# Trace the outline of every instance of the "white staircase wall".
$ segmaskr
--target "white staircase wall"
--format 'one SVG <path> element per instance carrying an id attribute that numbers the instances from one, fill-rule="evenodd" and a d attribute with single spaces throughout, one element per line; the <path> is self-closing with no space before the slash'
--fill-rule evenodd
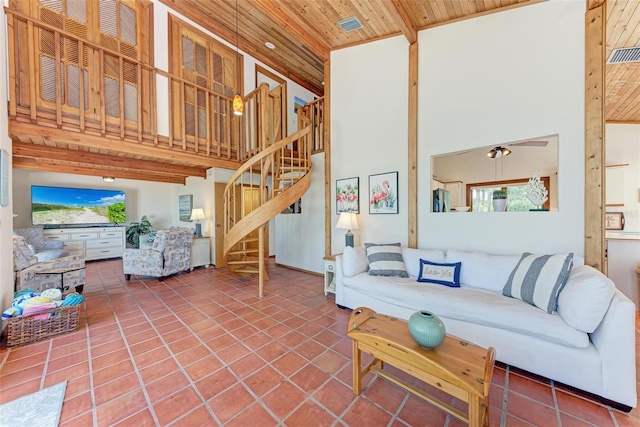
<path id="1" fill-rule="evenodd" d="M 277 233 L 269 232 L 276 235 L 276 263 L 316 273 L 323 273 L 324 269 L 324 188 L 324 153 L 312 155 L 312 181 L 309 189 L 302 198 L 302 214 L 280 214 L 275 217 L 275 226 Z"/>

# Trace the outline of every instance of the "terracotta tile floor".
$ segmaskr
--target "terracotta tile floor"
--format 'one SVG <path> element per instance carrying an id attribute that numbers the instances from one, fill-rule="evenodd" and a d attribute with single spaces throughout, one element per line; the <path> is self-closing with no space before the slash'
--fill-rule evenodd
<path id="1" fill-rule="evenodd" d="M 351 391 L 351 340 L 345 337 L 345 325 L 349 312 L 336 308 L 333 296 L 324 297 L 322 278 L 269 264 L 269 277 L 265 299 L 258 299 L 255 279 L 237 277 L 225 269 L 197 269 L 189 274 L 179 274 L 161 282 L 151 279 L 124 281 L 121 259 L 87 263 L 87 317 L 77 332 L 60 335 L 48 340 L 10 349 L 0 348 L 0 404 L 65 380 L 68 384 L 60 424 L 70 426 L 147 425 L 202 426 L 214 425 L 245 426 L 285 425 L 290 426 L 458 426 L 462 423 L 383 379 L 368 374 L 362 395 L 356 398 Z M 626 414 L 580 396 L 576 391 L 503 365 L 495 368 L 490 398 L 491 426 L 640 426 L 640 407 Z M 429 386 L 416 382 L 417 387 L 429 391 Z M 461 409 L 464 405 L 446 398 Z"/>

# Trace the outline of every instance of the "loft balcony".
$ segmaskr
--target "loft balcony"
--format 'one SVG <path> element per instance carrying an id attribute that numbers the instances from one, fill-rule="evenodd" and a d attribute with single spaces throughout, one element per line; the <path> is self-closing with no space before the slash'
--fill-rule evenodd
<path id="1" fill-rule="evenodd" d="M 9 90 L 9 134 L 13 141 L 14 167 L 25 169 L 170 182 L 184 183 L 187 176 L 204 177 L 207 169 L 213 167 L 235 169 L 256 150 L 255 137 L 243 129 L 257 129 L 255 112 L 260 101 L 258 89 L 245 97 L 247 115 L 239 116 L 232 115 L 232 99 L 209 88 L 171 74 L 134 59 L 131 53 L 123 49 L 119 51 L 85 40 L 69 32 L 32 18 L 16 10 L 5 9 L 8 23 Z"/>

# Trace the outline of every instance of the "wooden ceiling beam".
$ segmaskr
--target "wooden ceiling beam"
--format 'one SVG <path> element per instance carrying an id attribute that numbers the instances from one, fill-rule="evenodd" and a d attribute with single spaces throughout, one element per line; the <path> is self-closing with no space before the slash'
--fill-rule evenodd
<path id="1" fill-rule="evenodd" d="M 586 0 L 587 2 L 587 10 L 591 10 L 599 7 L 603 5 L 605 1 L 606 0 Z"/>
<path id="2" fill-rule="evenodd" d="M 13 159 L 13 168 L 35 171 L 74 174 L 93 176 L 107 176 L 116 178 L 138 180 L 181 184 L 185 184 L 186 180 L 185 176 L 160 174 L 155 174 L 144 172 L 112 169 L 90 165 L 66 164 L 55 160 L 26 158 L 22 157 L 17 157 Z"/>
<path id="3" fill-rule="evenodd" d="M 166 160 L 184 162 L 192 166 L 208 168 L 214 167 L 235 170 L 243 163 L 236 161 L 208 157 L 165 148 L 127 142 L 105 136 L 92 135 L 29 123 L 16 120 L 9 120 L 9 137 L 18 137 L 29 136 L 46 140 L 63 142 L 88 147 L 105 150 L 113 150 L 125 153 L 155 158 L 159 161 Z"/>
<path id="4" fill-rule="evenodd" d="M 315 85 L 298 76 L 280 63 L 275 60 L 262 53 L 253 45 L 240 36 L 237 41 L 239 49 L 256 59 L 262 62 L 282 75 L 319 96 L 323 96 L 324 92 L 323 88 Z M 214 20 L 208 19 L 200 15 L 191 15 L 188 5 L 184 2 L 180 0 L 160 0 L 160 2 L 184 16 L 192 20 L 201 26 L 233 46 L 236 46 L 236 33 L 230 30 L 220 23 Z"/>
<path id="5" fill-rule="evenodd" d="M 20 143 L 14 142 L 12 148 L 14 157 L 36 158 L 40 158 L 77 163 L 83 163 L 109 167 L 127 169 L 166 175 L 192 176 L 206 178 L 206 169 L 202 168 L 163 163 L 152 161 L 133 159 L 124 157 L 93 153 L 84 151 L 50 147 L 40 145 Z"/>
<path id="6" fill-rule="evenodd" d="M 417 30 L 413 23 L 409 14 L 401 2 L 401 0 L 391 0 L 391 2 L 383 2 L 386 8 L 393 20 L 401 29 L 410 44 L 417 42 Z"/>
<path id="7" fill-rule="evenodd" d="M 315 54 L 325 61 L 329 59 L 329 54 L 330 50 L 328 45 L 314 37 L 312 34 L 285 12 L 282 9 L 278 4 L 272 0 L 254 0 L 251 4 L 264 14 L 270 18 L 280 26 L 285 31 L 293 35 Z"/>

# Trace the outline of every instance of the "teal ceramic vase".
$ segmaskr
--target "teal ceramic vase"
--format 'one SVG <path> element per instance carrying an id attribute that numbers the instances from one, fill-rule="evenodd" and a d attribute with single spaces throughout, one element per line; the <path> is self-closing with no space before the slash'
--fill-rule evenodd
<path id="1" fill-rule="evenodd" d="M 443 342 L 446 335 L 446 331 L 445 326 L 439 317 L 430 312 L 425 310 L 422 310 L 412 314 L 408 321 L 409 332 L 413 339 L 424 349 L 431 349 L 438 346 Z"/>

